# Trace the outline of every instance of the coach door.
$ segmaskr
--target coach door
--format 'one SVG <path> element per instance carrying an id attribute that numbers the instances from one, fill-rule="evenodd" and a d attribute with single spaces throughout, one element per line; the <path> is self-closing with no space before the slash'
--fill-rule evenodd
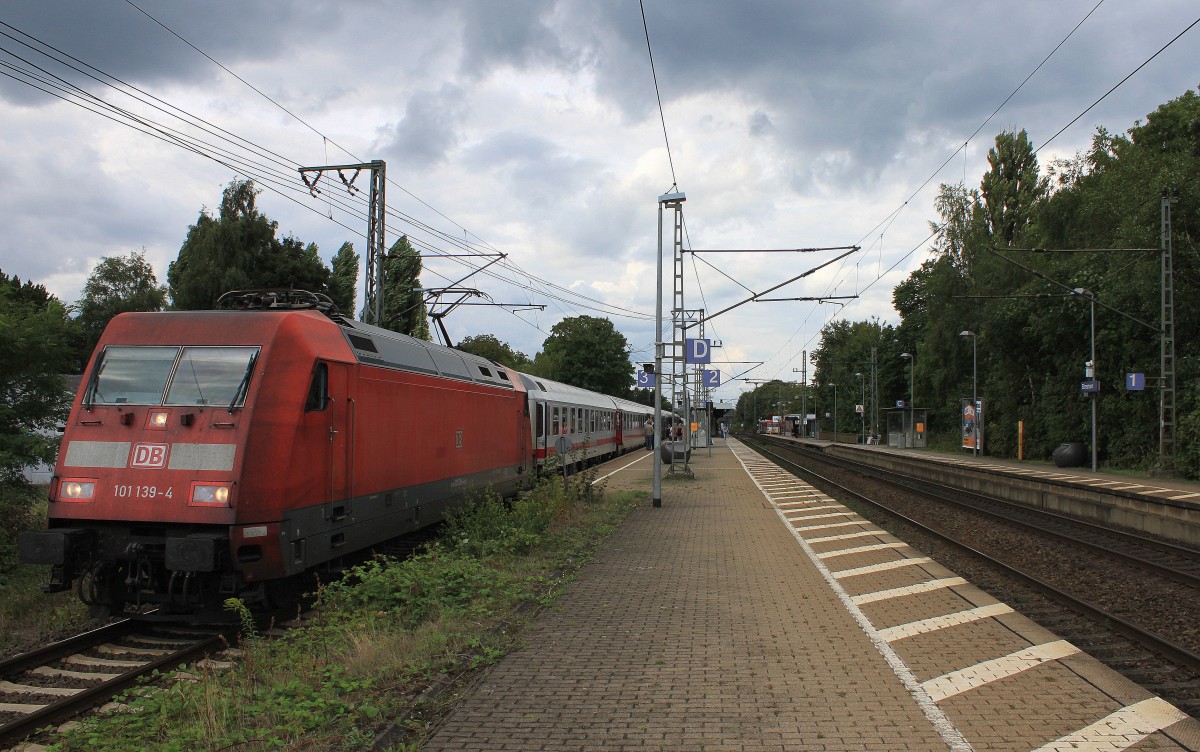
<path id="1" fill-rule="evenodd" d="M 330 465 L 330 501 L 346 499 L 352 496 L 354 479 L 353 456 L 354 403 L 349 391 L 349 367 L 344 364 L 324 362 L 328 376 L 329 457 Z"/>

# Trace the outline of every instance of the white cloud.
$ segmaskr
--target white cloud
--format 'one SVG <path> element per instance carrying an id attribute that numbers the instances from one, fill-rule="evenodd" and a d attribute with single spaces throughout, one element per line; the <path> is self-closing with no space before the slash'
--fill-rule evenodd
<path id="1" fill-rule="evenodd" d="M 232 2 L 148 7 L 161 21 L 305 121 L 296 120 L 123 2 L 11 0 L 0 7 L 2 20 L 283 158 L 258 206 L 287 233 L 318 244 L 328 259 L 346 239 L 364 253 L 362 196 L 351 213 L 338 206 L 349 199 L 335 188 L 314 201 L 302 190 L 294 166 L 386 159 L 389 209 L 419 224 L 388 218 L 388 243 L 401 232 L 450 253 L 466 242 L 503 251 L 524 273 L 604 302 L 581 300 L 499 266 L 467 280 L 497 301 L 546 303 L 545 312 L 499 313 L 494 309 L 461 309 L 445 320 L 454 338 L 489 332 L 532 356 L 559 318 L 613 306 L 643 315 L 613 315 L 635 349 L 653 342 L 658 197 L 673 185 L 637 4 L 560 0 L 440 3 L 297 0 L 261 6 Z M 978 184 L 993 137 L 1004 128 L 1026 128 L 1037 147 L 1195 19 L 1192 2 L 1155 0 L 1132 7 L 1103 5 L 958 156 L 950 157 L 1091 7 L 1021 1 L 1003 4 L 778 1 L 645 3 L 678 188 L 686 192 L 687 241 L 694 248 L 778 248 L 861 244 L 863 252 L 779 290 L 774 296 L 858 295 L 844 304 L 747 303 L 714 320 L 709 333 L 724 340 L 724 358 L 767 362 L 753 376 L 791 379 L 801 350 L 815 348 L 820 329 L 833 316 L 896 322 L 890 290 L 924 259 L 933 197 L 940 182 Z M 201 207 L 216 207 L 223 187 L 236 175 L 266 176 L 269 154 L 235 170 L 163 143 L 6 78 L 0 81 L 4 183 L 0 196 L 0 270 L 39 282 L 72 303 L 99 257 L 145 249 L 161 280 Z M 1193 85 L 1200 32 L 1192 32 L 1064 133 L 1041 156 L 1042 163 L 1085 147 L 1098 124 L 1118 133 Z M 827 254 L 714 255 L 685 261 L 686 300 L 718 311 L 833 257 Z M 456 280 L 468 272 L 455 260 L 426 259 L 426 284 Z M 126 101 L 93 81 L 87 88 L 114 103 Z"/>

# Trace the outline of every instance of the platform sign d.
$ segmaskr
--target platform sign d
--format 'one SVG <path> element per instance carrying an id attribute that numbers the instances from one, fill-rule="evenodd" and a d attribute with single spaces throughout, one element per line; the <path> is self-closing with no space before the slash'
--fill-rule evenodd
<path id="1" fill-rule="evenodd" d="M 637 372 L 637 388 L 654 388 L 656 381 L 656 374 L 652 373 L 648 373 L 644 371 Z"/>
<path id="2" fill-rule="evenodd" d="M 709 339 L 689 339 L 685 339 L 686 351 L 685 362 L 691 364 L 707 364 L 711 362 L 711 344 Z"/>
<path id="3" fill-rule="evenodd" d="M 720 372 L 719 370 L 711 370 L 705 369 L 703 372 L 703 387 L 718 387 L 721 385 Z"/>

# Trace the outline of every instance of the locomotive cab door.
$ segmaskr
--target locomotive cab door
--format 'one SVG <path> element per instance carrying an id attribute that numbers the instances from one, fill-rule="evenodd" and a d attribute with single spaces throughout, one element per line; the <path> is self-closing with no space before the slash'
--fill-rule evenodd
<path id="1" fill-rule="evenodd" d="M 349 389 L 349 367 L 345 364 L 330 362 L 321 362 L 327 375 L 326 394 L 329 425 L 329 455 L 330 501 L 338 501 L 352 497 L 354 473 L 353 456 L 354 402 Z"/>

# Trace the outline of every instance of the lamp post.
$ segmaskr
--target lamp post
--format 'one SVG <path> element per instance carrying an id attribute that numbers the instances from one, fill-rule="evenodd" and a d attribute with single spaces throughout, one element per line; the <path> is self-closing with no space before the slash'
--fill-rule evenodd
<path id="1" fill-rule="evenodd" d="M 910 417 L 909 428 L 912 432 L 912 441 L 909 446 L 915 445 L 915 358 L 913 354 L 905 352 L 900 354 L 900 358 L 910 361 Z"/>
<path id="2" fill-rule="evenodd" d="M 801 369 L 793 368 L 792 373 L 802 373 L 801 382 L 801 421 L 803 428 L 802 432 L 805 438 L 808 438 L 807 431 L 808 431 L 807 420 L 807 398 L 806 369 Z"/>
<path id="3" fill-rule="evenodd" d="M 861 440 L 863 445 L 866 445 L 865 418 L 865 412 L 866 408 L 865 399 L 865 379 L 864 374 L 860 372 L 855 372 L 855 377 L 859 378 L 862 395 L 862 404 L 861 402 L 862 412 L 860 413 L 861 427 Z"/>
<path id="4" fill-rule="evenodd" d="M 655 437 L 653 443 L 655 459 L 653 459 L 652 506 L 659 509 L 662 505 L 661 492 L 661 464 L 657 459 L 660 454 L 662 427 L 662 414 L 661 407 L 664 351 L 663 330 L 663 210 L 667 206 L 675 211 L 677 222 L 680 218 L 681 205 L 686 199 L 684 192 L 661 194 L 658 199 L 658 229 L 656 306 L 655 327 L 655 373 L 654 406 L 654 423 Z"/>
<path id="5" fill-rule="evenodd" d="M 972 409 L 974 414 L 973 425 L 973 440 L 972 444 L 973 452 L 973 456 L 977 457 L 979 449 L 979 405 L 977 393 L 977 341 L 976 334 L 969 330 L 960 331 L 960 336 L 964 337 L 968 336 L 972 338 L 973 361 L 973 378 L 972 401 Z"/>
<path id="6" fill-rule="evenodd" d="M 833 443 L 837 443 L 837 385 L 834 383 L 827 385 L 832 387 L 834 392 L 833 428 L 832 432 L 833 438 Z"/>
<path id="7" fill-rule="evenodd" d="M 1087 298 L 1090 303 L 1090 310 L 1091 358 L 1085 365 L 1085 374 L 1093 383 L 1093 389 L 1089 394 L 1091 405 L 1091 438 L 1092 472 L 1096 473 L 1098 468 L 1097 457 L 1097 393 L 1094 388 L 1098 387 L 1096 363 L 1095 336 L 1095 311 L 1096 301 L 1094 293 L 1082 288 L 1073 288 L 1073 295 Z"/>

